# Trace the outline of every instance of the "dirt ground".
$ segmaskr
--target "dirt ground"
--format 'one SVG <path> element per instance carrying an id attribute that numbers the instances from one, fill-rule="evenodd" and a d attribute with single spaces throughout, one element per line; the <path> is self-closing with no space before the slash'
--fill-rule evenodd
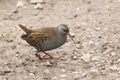
<path id="1" fill-rule="evenodd" d="M 47 0 L 33 3 L 37 0 L 0 0 L 0 80 L 120 80 L 120 0 Z M 18 26 L 18 24 L 23 24 L 32 29 L 38 29 L 44 27 L 55 27 L 61 24 L 69 24 L 70 32 L 74 34 L 75 44 L 68 37 L 68 41 L 64 45 L 59 48 L 49 51 L 48 52 L 57 57 L 61 57 L 67 60 L 56 61 L 52 59 L 47 58 L 42 61 L 35 57 L 35 53 L 36 49 L 31 46 L 19 37 L 24 33 Z"/>

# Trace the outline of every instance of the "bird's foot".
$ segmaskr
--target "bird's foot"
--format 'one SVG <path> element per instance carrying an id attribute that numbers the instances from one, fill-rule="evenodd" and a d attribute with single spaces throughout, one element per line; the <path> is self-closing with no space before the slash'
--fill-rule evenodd
<path id="1" fill-rule="evenodd" d="M 34 55 L 36 55 L 37 58 L 38 56 L 39 60 L 43 60 L 41 56 L 40 57 L 40 53 L 39 55 L 38 52 Z"/>
<path id="2" fill-rule="evenodd" d="M 60 58 L 63 56 L 59 57 L 55 57 L 51 55 L 48 53 L 44 52 L 45 54 L 42 58 L 42 59 L 46 57 L 47 56 L 48 56 L 53 59 L 58 61 L 59 60 L 67 60 L 65 59 Z"/>

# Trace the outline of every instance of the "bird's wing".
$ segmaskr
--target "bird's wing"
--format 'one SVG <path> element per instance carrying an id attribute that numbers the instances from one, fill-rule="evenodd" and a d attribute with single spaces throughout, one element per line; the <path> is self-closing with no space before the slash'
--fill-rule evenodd
<path id="1" fill-rule="evenodd" d="M 25 39 L 29 44 L 33 45 L 38 44 L 47 40 L 54 40 L 57 36 L 56 30 L 53 28 L 51 28 L 47 29 L 49 28 L 45 28 L 43 29 L 37 30 L 33 32 L 28 35 L 27 36 Z"/>

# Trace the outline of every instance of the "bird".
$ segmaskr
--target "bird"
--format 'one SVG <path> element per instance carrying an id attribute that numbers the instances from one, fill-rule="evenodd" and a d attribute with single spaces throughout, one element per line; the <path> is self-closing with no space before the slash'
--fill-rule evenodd
<path id="1" fill-rule="evenodd" d="M 68 25 L 64 24 L 61 24 L 56 27 L 46 27 L 39 29 L 31 29 L 25 28 L 27 27 L 21 24 L 18 24 L 18 25 L 25 33 L 26 34 L 22 34 L 21 37 L 21 38 L 27 42 L 27 43 L 36 48 L 37 52 L 35 53 L 36 57 L 37 57 L 41 60 L 43 60 L 44 57 L 48 55 L 50 57 L 56 60 L 60 58 L 57 58 L 46 52 L 47 51 L 55 49 L 63 45 L 67 40 L 67 34 L 72 40 L 73 41 L 74 41 L 71 35 L 70 36 Z M 42 58 L 41 55 L 39 53 L 39 52 L 43 52 L 45 54 Z"/>

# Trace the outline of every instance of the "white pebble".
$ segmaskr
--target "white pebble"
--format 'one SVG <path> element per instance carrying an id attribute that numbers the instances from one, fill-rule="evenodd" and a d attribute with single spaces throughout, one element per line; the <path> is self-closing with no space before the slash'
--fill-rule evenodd
<path id="1" fill-rule="evenodd" d="M 45 64 L 46 66 L 51 67 L 52 65 L 48 60 Z"/>
<path id="2" fill-rule="evenodd" d="M 87 62 L 91 61 L 90 60 L 91 56 L 90 54 L 82 54 L 84 55 L 80 58 L 83 60 Z"/>
<path id="3" fill-rule="evenodd" d="M 110 68 L 108 69 L 113 70 L 118 70 L 118 69 L 117 65 L 113 65 L 108 67 Z"/>
<path id="4" fill-rule="evenodd" d="M 77 60 L 77 56 L 73 56 L 71 57 L 73 60 Z"/>
<path id="5" fill-rule="evenodd" d="M 60 75 L 60 77 L 64 78 L 69 76 L 65 74 L 61 74 L 63 75 Z"/>
<path id="6" fill-rule="evenodd" d="M 108 47 L 103 53 L 103 54 L 107 54 L 111 53 L 112 49 L 113 48 Z"/>
<path id="7" fill-rule="evenodd" d="M 45 72 L 43 73 L 49 74 L 51 72 L 47 69 L 43 71 Z"/>
<path id="8" fill-rule="evenodd" d="M 73 37 L 75 37 L 75 34 L 71 32 L 70 35 Z"/>
<path id="9" fill-rule="evenodd" d="M 29 73 L 30 77 L 31 76 L 35 75 L 33 73 Z"/>
<path id="10" fill-rule="evenodd" d="M 54 80 L 58 80 L 58 77 L 53 77 L 52 79 Z"/>
<path id="11" fill-rule="evenodd" d="M 30 3 L 34 4 L 37 3 L 44 3 L 44 0 L 30 0 Z"/>
<path id="12" fill-rule="evenodd" d="M 96 61 L 100 60 L 100 56 L 93 56 L 92 58 L 91 56 L 91 61 Z"/>
<path id="13" fill-rule="evenodd" d="M 96 73 L 100 72 L 97 70 L 99 69 L 91 69 L 91 72 Z"/>
<path id="14" fill-rule="evenodd" d="M 34 6 L 34 9 L 38 9 L 42 10 L 44 8 L 43 4 L 36 3 L 38 4 Z"/>
<path id="15" fill-rule="evenodd" d="M 23 7 L 25 3 L 24 1 L 21 1 L 17 2 L 16 8 Z"/>
<path id="16" fill-rule="evenodd" d="M 83 22 L 82 24 L 81 22 L 81 25 L 86 26 L 87 24 Z"/>
<path id="17" fill-rule="evenodd" d="M 65 69 L 61 69 L 62 72 L 66 72 L 66 70 Z"/>
<path id="18" fill-rule="evenodd" d="M 111 56 L 115 56 L 117 54 L 115 52 L 111 52 Z"/>

